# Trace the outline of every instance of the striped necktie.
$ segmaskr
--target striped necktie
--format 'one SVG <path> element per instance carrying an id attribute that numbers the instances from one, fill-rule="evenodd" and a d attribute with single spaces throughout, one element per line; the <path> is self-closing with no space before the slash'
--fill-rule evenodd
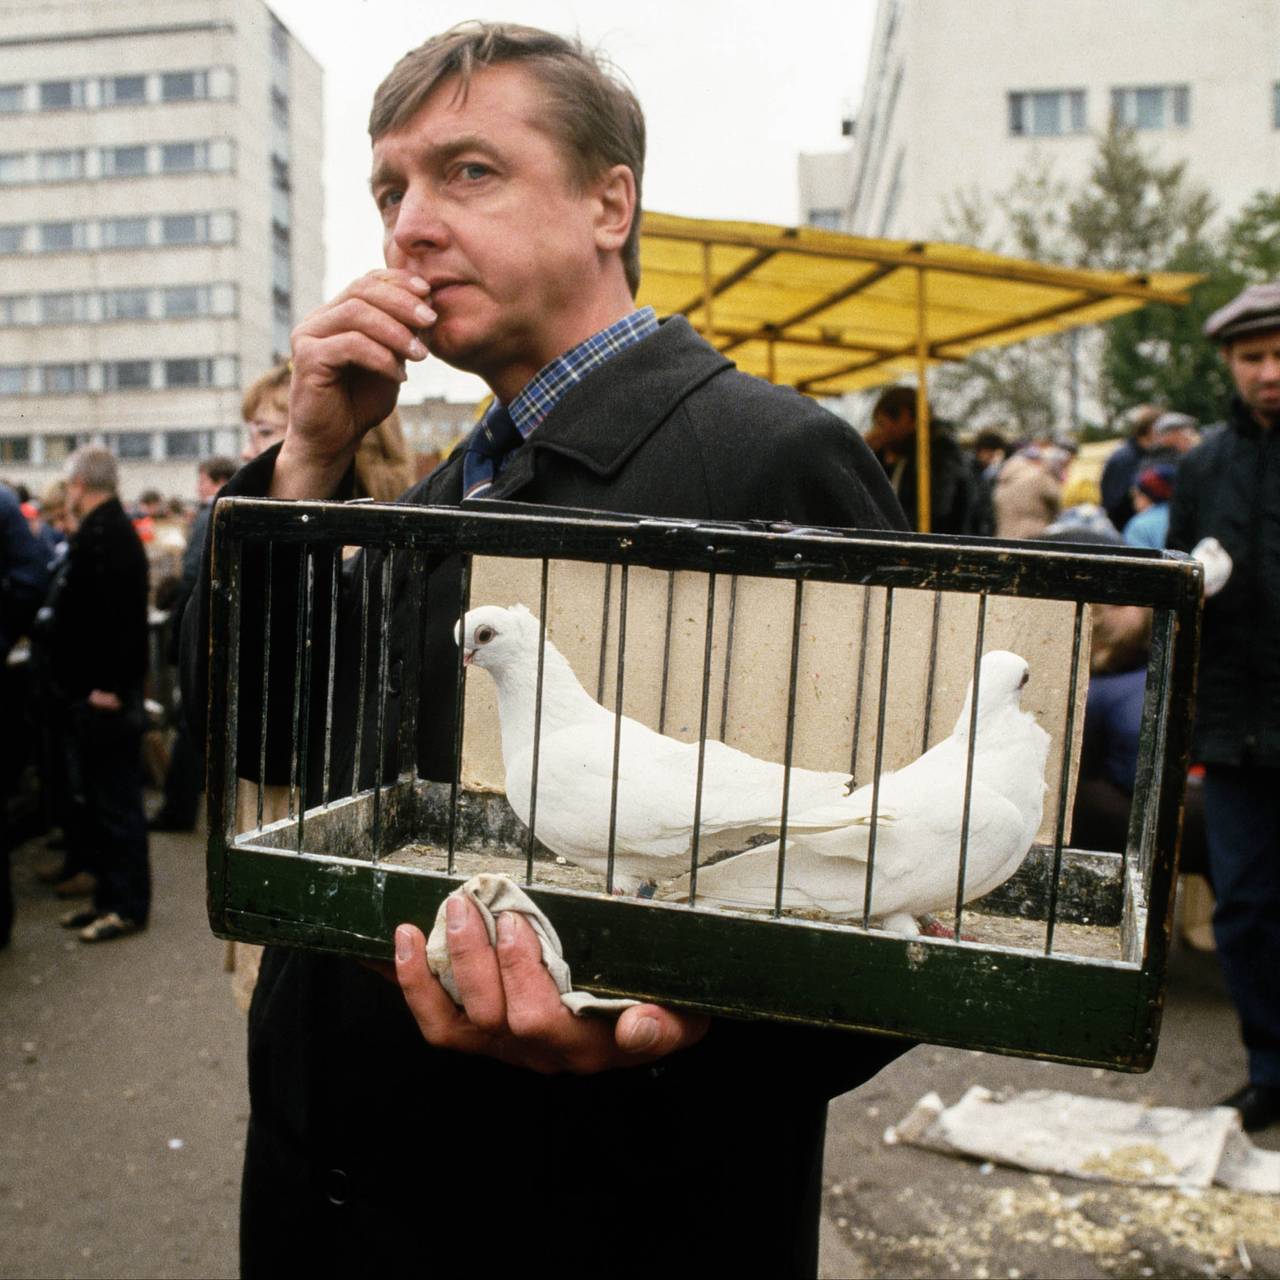
<path id="1" fill-rule="evenodd" d="M 511 453 L 522 443 L 523 439 L 506 408 L 495 401 L 472 434 L 465 451 L 463 462 L 463 498 L 477 496 L 492 485 L 503 469 Z"/>

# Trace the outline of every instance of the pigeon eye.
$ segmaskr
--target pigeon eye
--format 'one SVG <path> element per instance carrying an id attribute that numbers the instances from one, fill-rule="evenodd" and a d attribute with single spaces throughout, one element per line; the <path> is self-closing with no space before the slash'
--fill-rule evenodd
<path id="1" fill-rule="evenodd" d="M 489 625 L 483 625 L 476 629 L 475 637 L 478 644 L 485 644 L 489 642 L 495 637 L 496 633 L 495 629 Z"/>

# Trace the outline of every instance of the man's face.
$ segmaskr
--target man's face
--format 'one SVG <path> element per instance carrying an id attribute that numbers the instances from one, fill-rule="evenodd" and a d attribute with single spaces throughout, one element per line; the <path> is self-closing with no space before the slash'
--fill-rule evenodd
<path id="1" fill-rule="evenodd" d="M 502 64 L 477 71 L 465 99 L 456 96 L 457 80 L 442 83 L 407 125 L 378 139 L 373 148 L 372 191 L 383 221 L 385 263 L 421 276 L 432 287 L 428 301 L 439 317 L 423 337 L 431 352 L 453 366 L 520 386 L 548 361 L 601 327 L 593 322 L 582 332 L 601 272 L 602 257 L 596 234 L 600 204 L 598 184 L 579 190 L 555 141 L 533 123 L 544 115 L 538 82 L 518 66 Z"/>
<path id="2" fill-rule="evenodd" d="M 1260 421 L 1272 426 L 1280 424 L 1280 329 L 1236 339 L 1225 350 L 1225 358 L 1240 397 Z"/>
<path id="3" fill-rule="evenodd" d="M 915 429 L 915 420 L 909 411 L 902 409 L 896 414 L 881 410 L 873 414 L 873 427 L 870 442 L 874 448 L 886 451 L 892 454 L 900 454 L 905 451 L 907 443 L 913 437 Z"/>
<path id="4" fill-rule="evenodd" d="M 1157 436 L 1155 443 L 1162 448 L 1170 448 L 1179 454 L 1189 452 L 1199 441 L 1199 434 L 1195 429 L 1188 427 L 1181 427 L 1176 430 L 1164 432 Z"/>

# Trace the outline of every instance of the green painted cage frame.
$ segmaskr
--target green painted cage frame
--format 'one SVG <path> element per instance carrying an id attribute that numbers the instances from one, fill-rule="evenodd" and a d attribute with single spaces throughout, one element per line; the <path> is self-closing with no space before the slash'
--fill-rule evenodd
<path id="1" fill-rule="evenodd" d="M 352 546 L 417 555 L 486 555 L 788 579 L 799 599 L 806 581 L 1077 601 L 1077 648 L 1083 602 L 1146 606 L 1153 610 L 1151 653 L 1128 848 L 1119 856 L 1061 847 L 1035 847 L 1018 875 L 983 901 L 992 910 L 1014 915 L 1047 908 L 1050 919 L 1111 918 L 1120 929 L 1123 960 L 1109 961 L 938 938 L 908 939 L 853 925 L 759 915 L 535 886 L 527 891 L 554 919 L 577 985 L 605 994 L 627 994 L 731 1017 L 765 1018 L 892 1034 L 937 1043 L 1131 1071 L 1148 1070 L 1154 1058 L 1162 1009 L 1189 747 L 1202 589 L 1201 568 L 1186 556 L 1056 543 L 969 542 L 943 537 L 656 519 L 478 503 L 460 509 L 229 499 L 215 507 L 209 672 L 208 904 L 211 927 L 219 937 L 389 959 L 395 925 L 407 919 L 426 926 L 462 876 L 384 864 L 369 844 L 392 849 L 425 829 L 465 834 L 465 796 L 455 807 L 456 784 L 424 782 L 406 757 L 395 782 L 293 811 L 288 818 L 236 835 L 237 690 L 245 556 L 287 550 L 312 557 Z M 1059 894 L 1062 868 L 1070 868 L 1073 891 Z"/>

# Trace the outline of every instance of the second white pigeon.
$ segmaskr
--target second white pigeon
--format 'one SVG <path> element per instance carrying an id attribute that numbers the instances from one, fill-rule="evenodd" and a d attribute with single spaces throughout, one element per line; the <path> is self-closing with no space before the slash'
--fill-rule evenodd
<path id="1" fill-rule="evenodd" d="M 546 640 L 535 827 L 537 838 L 555 853 L 603 875 L 607 865 L 616 715 L 590 697 L 561 653 Z M 614 848 L 614 887 L 626 892 L 687 870 L 694 826 L 699 745 L 663 736 L 630 717 L 622 716 Z M 540 622 L 523 606 L 481 606 L 466 613 L 462 637 L 463 662 L 485 669 L 496 683 L 507 799 L 522 822 L 529 823 Z M 744 847 L 754 835 L 778 831 L 785 769 L 709 738 L 705 743 L 704 776 L 699 825 L 699 862 L 716 852 Z M 791 769 L 789 810 L 796 812 L 832 803 L 846 794 L 848 774 Z"/>
<path id="2" fill-rule="evenodd" d="M 914 937 L 920 930 L 918 916 L 956 905 L 969 731 L 973 683 L 951 735 L 908 765 L 880 778 L 870 916 L 887 930 Z M 1020 704 L 1021 690 L 1029 680 L 1029 664 L 1014 652 L 992 651 L 981 659 L 963 901 L 978 899 L 1011 877 L 1022 863 L 1042 822 L 1049 735 Z M 795 828 L 787 837 L 782 906 L 861 919 L 864 909 L 870 845 L 873 789 L 869 783 L 836 803 L 797 811 Z M 749 909 L 773 909 L 777 892 L 778 842 L 771 842 L 698 871 L 697 903 Z"/>

